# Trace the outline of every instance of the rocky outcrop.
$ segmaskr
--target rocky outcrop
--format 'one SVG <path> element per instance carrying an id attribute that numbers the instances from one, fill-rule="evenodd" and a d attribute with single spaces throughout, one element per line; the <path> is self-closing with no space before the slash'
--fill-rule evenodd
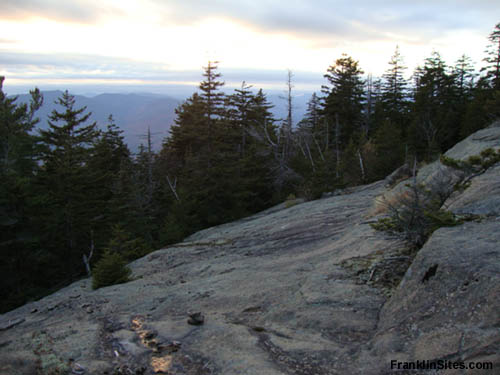
<path id="1" fill-rule="evenodd" d="M 373 214 L 374 200 L 387 192 L 387 181 L 345 190 L 342 194 L 289 207 L 282 205 L 245 219 L 198 232 L 181 243 L 152 253 L 132 263 L 133 281 L 93 291 L 87 278 L 42 299 L 0 316 L 0 374 L 265 374 L 400 374 L 413 372 L 391 370 L 391 361 L 440 360 L 489 361 L 500 369 L 500 247 L 499 187 L 500 169 L 498 165 L 472 180 L 471 187 L 447 201 L 449 209 L 459 212 L 480 214 L 481 222 L 468 222 L 460 226 L 439 229 L 417 253 L 399 239 L 374 230 L 369 225 L 379 217 Z M 500 147 L 500 128 L 490 128 L 477 133 L 458 145 L 464 158 L 486 147 Z M 474 374 L 469 370 L 449 370 L 446 374 Z M 420 173 L 421 179 L 434 173 L 429 166 Z M 449 150 L 450 156 L 460 151 Z M 445 168 L 435 164 L 432 168 Z"/>

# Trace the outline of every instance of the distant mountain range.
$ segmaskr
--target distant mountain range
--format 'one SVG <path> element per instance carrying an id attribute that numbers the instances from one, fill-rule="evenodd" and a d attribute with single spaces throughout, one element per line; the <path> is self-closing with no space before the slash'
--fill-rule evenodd
<path id="1" fill-rule="evenodd" d="M 90 97 L 75 94 L 75 108 L 87 107 L 87 111 L 92 112 L 91 121 L 97 121 L 99 127 L 104 129 L 108 122 L 108 118 L 111 113 L 116 123 L 123 131 L 125 140 L 132 152 L 136 152 L 141 143 L 145 144 L 148 126 L 151 129 L 154 150 L 159 150 L 164 138 L 168 136 L 170 127 L 175 121 L 175 108 L 185 100 L 164 95 L 143 93 L 139 94 L 105 94 Z M 63 91 L 43 91 L 44 104 L 37 114 L 40 119 L 38 127 L 47 128 L 47 118 L 54 109 L 61 110 L 60 106 L 54 102 L 62 95 Z M 307 101 L 310 96 L 306 93 L 300 93 L 294 97 L 294 123 L 298 122 L 304 115 Z M 286 102 L 279 94 L 268 94 L 268 100 L 275 105 L 273 112 L 277 119 L 286 117 Z M 20 94 L 16 103 L 25 103 L 30 101 L 30 94 Z"/>
<path id="2" fill-rule="evenodd" d="M 103 94 L 93 97 L 75 95 L 75 108 L 87 107 L 87 111 L 92 112 L 91 119 L 97 122 L 100 128 L 105 128 L 111 113 L 116 123 L 124 132 L 125 141 L 132 151 L 136 151 L 139 145 L 146 142 L 145 137 L 149 126 L 153 135 L 153 145 L 156 150 L 160 149 L 162 140 L 166 137 L 175 117 L 175 108 L 180 104 L 180 100 L 166 96 L 149 94 Z M 55 104 L 56 99 L 62 95 L 62 91 L 43 91 L 44 104 L 37 114 L 40 119 L 39 127 L 44 128 L 48 127 L 47 118 L 54 109 L 61 110 L 60 106 Z M 29 94 L 18 95 L 17 103 L 28 102 L 30 98 Z"/>

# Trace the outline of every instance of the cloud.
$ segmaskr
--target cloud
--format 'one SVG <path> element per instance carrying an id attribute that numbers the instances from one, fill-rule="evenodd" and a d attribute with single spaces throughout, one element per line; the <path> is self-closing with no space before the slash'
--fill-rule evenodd
<path id="1" fill-rule="evenodd" d="M 287 2 L 280 0 L 254 1 L 215 0 L 210 2 L 203 0 L 186 0 L 182 1 L 170 0 L 154 0 L 159 8 L 163 9 L 166 15 L 165 22 L 194 23 L 210 17 L 231 18 L 266 32 L 288 33 L 301 37 L 347 37 L 351 39 L 387 39 L 397 33 L 406 38 L 412 37 L 423 38 L 437 37 L 447 30 L 483 27 L 492 28 L 497 21 L 497 16 L 500 11 L 500 3 L 496 0 L 477 0 L 473 2 L 466 0 L 422 0 L 414 2 L 397 0 L 298 0 Z M 469 17 L 472 13 L 476 17 Z"/>
<path id="2" fill-rule="evenodd" d="M 202 69 L 196 70 L 175 70 L 169 69 L 163 65 L 155 63 L 134 61 L 130 59 L 92 55 L 72 54 L 48 54 L 15 52 L 0 48 L 0 65 L 10 74 L 10 78 L 49 79 L 87 79 L 126 80 L 198 82 L 202 79 Z M 233 82 L 241 82 L 245 80 L 250 83 L 255 81 L 268 82 L 284 81 L 286 72 L 274 70 L 256 70 L 228 69 L 222 72 L 224 81 Z M 28 76 L 25 72 L 30 72 Z"/>
<path id="3" fill-rule="evenodd" d="M 12 44 L 16 43 L 16 41 L 12 39 L 4 38 L 0 38 L 0 44 Z"/>
<path id="4" fill-rule="evenodd" d="M 50 54 L 17 52 L 0 49 L 0 65 L 10 72 L 16 74 L 20 74 L 29 71 L 31 76 L 44 77 L 49 77 L 56 76 L 60 78 L 68 78 L 78 76 L 116 78 L 122 78 L 125 76 L 132 78 L 145 77 L 158 75 L 164 70 L 158 64 L 139 62 L 129 59 L 123 58 L 109 57 L 98 55 L 68 54 L 61 53 L 57 54 Z"/>
<path id="5" fill-rule="evenodd" d="M 436 37 L 446 30 L 473 28 L 492 28 L 497 21 L 500 10 L 500 3 L 496 0 L 423 0 L 416 1 L 386 0 L 297 0 L 286 2 L 279 0 L 137 0 L 120 4 L 107 0 L 1 0 L 0 5 L 0 17 L 6 19 L 22 19 L 36 16 L 65 22 L 94 23 L 111 15 L 135 17 L 128 6 L 132 4 L 162 17 L 164 24 L 177 24 L 186 25 L 202 21 L 208 18 L 229 18 L 264 32 L 293 34 L 299 37 L 320 37 L 343 36 L 356 39 L 366 38 L 383 39 L 388 38 L 387 32 L 408 37 L 417 33 L 423 37 Z"/>
<path id="6" fill-rule="evenodd" d="M 169 92 L 175 84 L 195 88 L 202 79 L 202 69 L 196 70 L 170 70 L 159 64 L 134 61 L 130 59 L 89 55 L 67 54 L 47 54 L 14 52 L 0 49 L 0 65 L 4 70 L 8 85 L 21 86 L 24 91 L 35 86 L 44 87 L 54 87 L 82 85 L 87 85 L 97 92 L 114 91 L 120 87 L 133 91 L 140 90 L 156 92 Z M 285 88 L 286 70 L 245 69 L 227 68 L 218 69 L 222 75 L 221 80 L 226 81 L 225 90 L 229 92 L 239 87 L 243 81 L 252 86 L 256 90 L 261 89 L 281 92 Z M 297 91 L 311 91 L 318 90 L 324 82 L 322 74 L 302 71 L 294 71 L 293 83 Z M 187 91 L 181 90 L 185 97 Z M 23 92 L 16 89 L 14 92 Z"/>
<path id="7" fill-rule="evenodd" d="M 132 22 L 143 16 L 166 27 L 171 26 L 187 26 L 203 22 L 209 19 L 229 19 L 254 31 L 266 34 L 284 34 L 296 37 L 316 48 L 332 48 L 348 43 L 386 42 L 424 44 L 450 33 L 462 30 L 479 30 L 486 35 L 498 21 L 500 6 L 498 0 L 425 0 L 413 1 L 405 0 L 295 0 L 287 2 L 280 0 L 131 0 L 124 2 L 117 2 L 109 0 L 2 0 L 0 4 L 0 19 L 24 19 L 36 16 L 58 21 L 91 24 L 98 22 L 106 23 L 112 18 L 121 18 Z"/>
<path id="8" fill-rule="evenodd" d="M 500 4 L 499 0 L 418 0 L 292 0 L 288 2 L 281 0 L 67 0 L 0 0 L 0 20 L 16 20 L 20 22 L 7 22 L 0 44 L 0 73 L 25 82 L 36 79 L 107 80 L 111 82 L 132 81 L 162 84 L 166 81 L 197 82 L 201 80 L 201 66 L 206 60 L 202 51 L 211 51 L 229 67 L 257 68 L 241 70 L 220 68 L 227 85 L 237 84 L 244 80 L 258 88 L 262 84 L 281 86 L 285 79 L 287 67 L 315 71 L 314 76 L 296 71 L 297 87 L 303 82 L 315 82 L 323 80 L 322 73 L 344 51 L 360 61 L 365 71 L 382 72 L 397 43 L 412 68 L 435 48 L 448 60 L 454 59 L 455 50 L 462 50 L 479 61 L 483 48 L 481 44 L 498 20 Z M 29 18 L 35 16 L 49 19 L 57 22 L 32 22 Z M 70 25 L 65 22 L 80 23 Z"/>
<path id="9" fill-rule="evenodd" d="M 87 23 L 92 24 L 112 13 L 120 13 L 119 9 L 105 1 L 91 0 L 74 0 L 70 1 L 66 0 L 2 0 L 0 3 L 0 17 L 4 19 L 22 20 L 27 18 L 40 17 L 63 22 Z"/>

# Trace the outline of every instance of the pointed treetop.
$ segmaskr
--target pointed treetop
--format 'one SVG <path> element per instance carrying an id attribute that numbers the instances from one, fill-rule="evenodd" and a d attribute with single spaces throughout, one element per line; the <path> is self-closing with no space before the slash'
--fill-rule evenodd
<path id="1" fill-rule="evenodd" d="M 490 34 L 488 38 L 490 43 L 487 48 L 486 52 L 487 56 L 483 59 L 488 65 L 481 70 L 486 72 L 487 79 L 491 82 L 494 89 L 500 89 L 500 23 L 498 23 Z"/>

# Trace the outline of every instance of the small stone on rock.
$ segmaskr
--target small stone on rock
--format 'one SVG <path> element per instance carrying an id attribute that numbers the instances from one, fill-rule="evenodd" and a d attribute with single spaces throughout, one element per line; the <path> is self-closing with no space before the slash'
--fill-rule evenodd
<path id="1" fill-rule="evenodd" d="M 193 325 L 202 325 L 204 322 L 204 316 L 200 313 L 202 312 L 197 312 L 188 314 L 189 315 L 189 319 L 187 321 L 188 324 Z"/>

